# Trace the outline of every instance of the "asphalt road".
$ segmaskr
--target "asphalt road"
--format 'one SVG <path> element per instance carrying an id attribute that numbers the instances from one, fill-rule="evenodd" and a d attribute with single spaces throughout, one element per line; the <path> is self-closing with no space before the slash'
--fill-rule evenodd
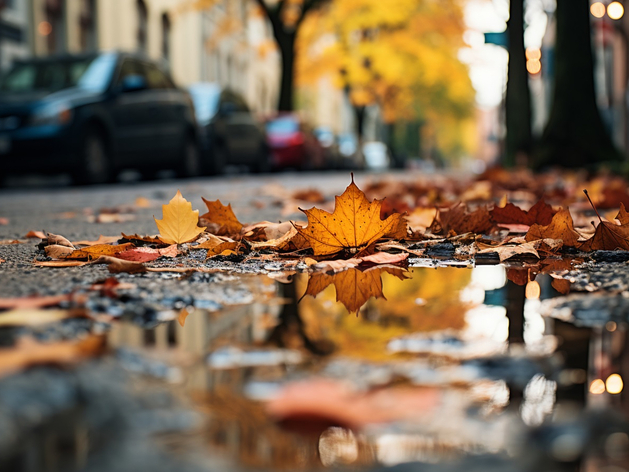
<path id="1" fill-rule="evenodd" d="M 299 218 L 300 214 L 282 214 L 282 202 L 286 196 L 299 189 L 316 188 L 329 198 L 341 193 L 352 180 L 348 171 L 317 173 L 290 173 L 259 175 L 230 175 L 199 179 L 120 183 L 108 185 L 87 187 L 73 187 L 44 181 L 45 186 L 25 186 L 0 189 L 0 219 L 6 219 L 0 227 L 0 256 L 5 262 L 0 263 L 0 297 L 26 296 L 34 294 L 55 294 L 67 292 L 77 283 L 89 283 L 107 276 L 107 269 L 103 266 L 58 269 L 34 267 L 32 261 L 37 254 L 38 239 L 25 240 L 24 236 L 32 229 L 62 235 L 73 241 L 98 239 L 99 235 L 114 236 L 121 233 L 151 235 L 158 233 L 153 217 L 161 218 L 161 205 L 168 203 L 178 190 L 203 214 L 205 207 L 201 197 L 211 200 L 220 199 L 224 204 L 231 203 L 236 215 L 244 224 L 266 220 L 277 221 Z M 393 177 L 400 179 L 411 179 L 414 175 L 407 172 L 394 174 L 376 174 L 356 173 L 355 180 L 359 187 L 374 179 Z M 107 211 L 120 211 L 128 221 L 100 223 L 94 220 Z M 22 244 L 5 244 L 7 240 L 27 241 Z M 105 215 L 100 218 L 119 218 Z"/>

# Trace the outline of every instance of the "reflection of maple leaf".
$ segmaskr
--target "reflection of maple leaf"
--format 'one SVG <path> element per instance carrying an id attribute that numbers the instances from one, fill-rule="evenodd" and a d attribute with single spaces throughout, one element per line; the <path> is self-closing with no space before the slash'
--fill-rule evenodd
<path id="1" fill-rule="evenodd" d="M 176 194 L 167 205 L 162 205 L 163 215 L 163 219 L 159 220 L 154 218 L 159 231 L 159 237 L 161 241 L 167 244 L 180 244 L 188 242 L 194 239 L 206 229 L 198 226 L 198 210 L 193 211 L 191 203 L 184 199 L 179 189 Z"/>
<path id="2" fill-rule="evenodd" d="M 298 230 L 309 243 L 316 255 L 330 255 L 346 250 L 353 255 L 383 237 L 402 238 L 407 235 L 406 223 L 402 214 L 393 214 L 384 220 L 380 219 L 381 200 L 368 201 L 364 194 L 354 183 L 352 178 L 352 182 L 341 196 L 335 196 L 335 208 L 333 213 L 315 208 L 308 210 L 302 210 L 308 218 L 308 226 Z"/>
<path id="3" fill-rule="evenodd" d="M 549 225 L 555 212 L 552 207 L 545 202 L 544 199 L 540 199 L 536 204 L 527 211 L 523 210 L 511 203 L 507 203 L 504 207 L 495 207 L 491 212 L 491 216 L 496 223 L 509 224 L 520 224 L 530 226 L 534 224 Z"/>
<path id="4" fill-rule="evenodd" d="M 239 222 L 232 209 L 230 203 L 226 206 L 221 203 L 220 200 L 210 201 L 202 198 L 208 208 L 208 212 L 201 216 L 200 218 L 207 221 L 208 228 L 216 227 L 216 229 L 211 231 L 213 233 L 217 235 L 233 235 L 240 234 L 243 225 Z"/>
<path id="5" fill-rule="evenodd" d="M 576 247 L 579 235 L 574 229 L 573 221 L 570 213 L 568 209 L 562 209 L 555 214 L 552 219 L 550 224 L 545 226 L 537 224 L 531 226 L 525 237 L 526 241 L 533 241 L 543 239 L 562 239 L 564 246 L 569 246 Z"/>
<path id="6" fill-rule="evenodd" d="M 326 288 L 330 285 L 334 285 L 336 290 L 336 300 L 344 305 L 349 313 L 357 313 L 360 308 L 371 298 L 385 298 L 382 289 L 382 281 L 381 276 L 382 272 L 390 273 L 403 280 L 407 278 L 404 269 L 392 267 L 375 267 L 364 271 L 355 268 L 351 268 L 331 275 L 324 273 L 315 273 L 310 275 L 306 291 L 304 295 L 310 295 L 315 297 Z"/>

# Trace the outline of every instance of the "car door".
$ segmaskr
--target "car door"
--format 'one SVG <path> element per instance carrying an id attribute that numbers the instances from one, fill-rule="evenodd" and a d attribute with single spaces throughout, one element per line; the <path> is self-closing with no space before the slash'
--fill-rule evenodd
<path id="1" fill-rule="evenodd" d="M 240 163 L 248 164 L 253 162 L 257 156 L 260 146 L 260 141 L 258 129 L 254 119 L 244 100 L 236 94 L 229 93 L 221 104 L 222 108 L 219 112 L 224 123 L 224 128 L 225 140 L 227 144 L 230 155 Z"/>
<path id="2" fill-rule="evenodd" d="M 159 69 L 156 64 L 145 62 L 143 65 L 152 99 L 149 108 L 149 112 L 152 124 L 154 141 L 158 146 L 158 152 L 154 157 L 164 161 L 172 159 L 181 149 L 183 137 L 183 130 L 185 125 L 180 96 L 181 92 L 177 89 L 164 72 Z"/>
<path id="3" fill-rule="evenodd" d="M 133 58 L 123 58 L 115 84 L 116 94 L 112 104 L 112 117 L 118 152 L 123 165 L 142 166 L 146 164 L 148 159 L 158 148 L 159 144 L 155 143 L 152 119 L 150 111 L 152 100 L 152 92 L 147 86 L 145 73 L 141 63 Z M 137 79 L 135 88 L 128 87 L 132 79 Z"/>

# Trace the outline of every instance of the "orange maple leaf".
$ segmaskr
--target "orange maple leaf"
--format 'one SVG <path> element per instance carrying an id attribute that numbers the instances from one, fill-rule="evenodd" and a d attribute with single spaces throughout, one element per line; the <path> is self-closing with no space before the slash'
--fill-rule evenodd
<path id="1" fill-rule="evenodd" d="M 176 196 L 166 205 L 162 205 L 163 215 L 163 219 L 159 220 L 154 218 L 159 231 L 159 239 L 166 244 L 180 244 L 192 241 L 194 239 L 206 229 L 198 226 L 199 214 L 198 210 L 193 211 L 191 203 L 186 200 L 178 189 Z"/>
<path id="2" fill-rule="evenodd" d="M 546 239 L 561 239 L 564 245 L 575 247 L 578 245 L 579 234 L 574 229 L 573 221 L 570 213 L 568 209 L 562 209 L 554 215 L 549 225 L 546 226 L 535 224 L 531 226 L 525 237 L 525 241 L 532 241 Z"/>
<path id="3" fill-rule="evenodd" d="M 297 229 L 311 246 L 315 255 L 330 255 L 345 251 L 351 254 L 355 254 L 383 237 L 404 238 L 407 234 L 407 226 L 404 216 L 398 213 L 391 215 L 383 221 L 380 217 L 382 200 L 368 201 L 364 193 L 354 184 L 352 175 L 352 181 L 343 194 L 335 197 L 335 208 L 333 213 L 315 208 L 304 210 L 300 208 L 306 215 L 308 219 L 308 226 Z"/>
<path id="4" fill-rule="evenodd" d="M 595 211 L 600 222 L 596 228 L 595 233 L 592 237 L 581 244 L 578 249 L 587 252 L 597 250 L 613 250 L 620 249 L 629 251 L 629 224 L 622 224 L 623 221 L 626 221 L 626 212 L 623 203 L 617 218 L 621 223 L 620 225 L 607 221 L 603 221 L 586 190 L 583 190 Z"/>
<path id="5" fill-rule="evenodd" d="M 220 200 L 210 201 L 202 197 L 209 211 L 199 218 L 206 220 L 203 224 L 207 224 L 210 232 L 217 235 L 235 235 L 240 234 L 243 226 L 238 220 L 233 211 L 230 203 L 226 206 L 221 203 Z"/>

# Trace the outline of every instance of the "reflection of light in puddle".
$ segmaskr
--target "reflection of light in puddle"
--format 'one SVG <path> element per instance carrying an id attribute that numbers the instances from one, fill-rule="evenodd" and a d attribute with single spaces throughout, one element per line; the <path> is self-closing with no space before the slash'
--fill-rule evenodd
<path id="1" fill-rule="evenodd" d="M 471 284 L 480 286 L 484 291 L 495 290 L 501 288 L 505 285 L 507 281 L 505 267 L 498 265 L 494 266 L 486 266 L 476 267 L 472 269 Z"/>
<path id="2" fill-rule="evenodd" d="M 498 342 L 505 342 L 508 337 L 508 328 L 509 324 L 506 315 L 506 311 L 505 307 L 481 305 L 471 309 L 466 312 L 466 319 L 467 327 L 464 333 L 464 338 L 469 339 L 483 338 Z"/>
<path id="3" fill-rule="evenodd" d="M 350 464 L 356 461 L 358 457 L 358 443 L 356 438 L 352 431 L 338 427 L 329 427 L 323 432 L 319 438 L 319 442 L 318 447 L 320 459 L 322 464 L 327 467 L 338 464 Z"/>
<path id="4" fill-rule="evenodd" d="M 524 340 L 527 345 L 537 343 L 543 339 L 546 329 L 546 323 L 540 312 L 541 304 L 540 299 L 527 299 L 524 303 L 524 318 L 525 322 L 524 327 Z"/>
<path id="5" fill-rule="evenodd" d="M 537 426 L 542 424 L 546 416 L 552 413 L 555 402 L 555 394 L 557 387 L 556 382 L 547 380 L 542 374 L 536 374 L 527 385 L 524 391 L 524 401 L 521 407 L 521 414 L 523 422 L 530 426 Z"/>

